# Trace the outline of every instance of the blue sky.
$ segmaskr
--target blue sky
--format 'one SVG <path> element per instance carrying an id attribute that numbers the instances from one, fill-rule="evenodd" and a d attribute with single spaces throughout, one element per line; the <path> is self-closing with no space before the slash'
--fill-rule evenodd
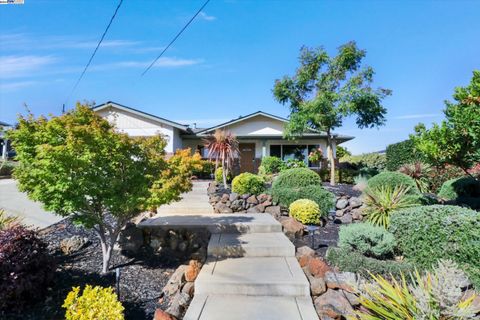
<path id="1" fill-rule="evenodd" d="M 141 73 L 201 5 L 204 1 L 142 1 L 125 0 L 88 72 L 68 102 L 67 107 L 71 107 L 75 101 L 92 101 L 99 103 L 111 100 L 169 119 L 205 127 L 259 110 L 288 117 L 288 108 L 277 103 L 271 94 L 274 80 L 295 71 L 299 49 L 303 44 L 311 47 L 324 46 L 331 54 L 343 43 L 354 39 L 368 53 L 365 62 L 376 70 L 375 85 L 393 89 L 393 95 L 384 101 L 389 113 L 386 126 L 379 129 L 358 130 L 350 118 L 337 132 L 357 136 L 345 145 L 355 153 L 382 150 L 386 145 L 405 139 L 419 121 L 429 124 L 442 119 L 443 100 L 450 98 L 454 87 L 467 84 L 474 69 L 480 69 L 480 18 L 480 1 L 280 1 L 212 0 L 201 14 L 155 66 L 142 78 Z M 0 120 L 14 122 L 17 114 L 25 112 L 25 103 L 34 114 L 58 114 L 117 5 L 117 1 L 54 1 L 26 0 L 24 5 L 0 5 Z"/>

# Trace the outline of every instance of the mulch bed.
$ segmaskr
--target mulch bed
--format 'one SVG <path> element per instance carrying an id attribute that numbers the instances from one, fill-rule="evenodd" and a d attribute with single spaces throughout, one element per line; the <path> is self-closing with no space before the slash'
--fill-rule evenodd
<path id="1" fill-rule="evenodd" d="M 50 319 L 64 319 L 65 310 L 61 307 L 65 298 L 72 287 L 79 286 L 83 288 L 86 284 L 115 287 L 115 275 L 114 270 L 106 276 L 101 275 L 102 257 L 100 243 L 95 233 L 74 225 L 68 218 L 39 232 L 41 236 L 49 245 L 49 249 L 57 262 L 57 268 L 55 272 L 54 283 L 48 289 L 45 299 L 29 306 L 17 314 L 0 314 L 0 319 Z M 161 297 L 162 290 L 171 275 L 180 264 L 185 263 L 184 258 L 167 253 L 158 256 L 148 251 L 135 257 L 128 257 L 121 255 L 118 251 L 114 251 L 111 263 L 112 269 L 120 266 L 120 299 L 125 309 L 126 319 L 152 319 L 156 307 L 166 308 L 169 302 L 166 298 Z M 60 240 L 73 236 L 78 235 L 89 239 L 89 244 L 82 249 L 70 255 L 63 255 L 59 249 Z"/>
<path id="2" fill-rule="evenodd" d="M 338 232 L 341 224 L 329 220 L 325 226 L 319 228 L 319 230 L 315 232 L 312 248 L 312 235 L 310 234 L 304 236 L 300 239 L 296 239 L 294 242 L 295 246 L 298 247 L 303 245 L 307 245 L 315 250 L 318 256 L 324 257 L 329 247 L 336 247 L 338 240 Z M 358 191 L 353 189 L 353 185 L 345 184 L 339 184 L 332 186 L 328 183 L 324 183 L 325 188 L 333 193 L 337 196 L 341 196 L 345 195 L 359 197 L 362 193 Z"/>

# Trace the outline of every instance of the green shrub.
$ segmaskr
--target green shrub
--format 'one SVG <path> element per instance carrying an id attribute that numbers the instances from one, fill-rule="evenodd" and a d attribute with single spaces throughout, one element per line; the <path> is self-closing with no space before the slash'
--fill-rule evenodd
<path id="1" fill-rule="evenodd" d="M 215 163 L 209 160 L 201 160 L 199 166 L 199 168 L 194 168 L 192 172 L 192 175 L 198 177 L 196 178 L 205 179 L 209 179 L 211 178 L 211 174 L 214 173 L 215 169 Z"/>
<path id="2" fill-rule="evenodd" d="M 273 156 L 270 156 L 262 158 L 260 167 L 259 168 L 259 174 L 264 174 L 266 175 L 279 173 L 282 169 L 284 167 L 284 163 L 280 158 Z"/>
<path id="3" fill-rule="evenodd" d="M 13 172 L 13 171 L 18 165 L 18 163 L 16 162 L 11 161 L 7 161 L 3 163 L 0 160 L 0 176 L 11 176 Z"/>
<path id="4" fill-rule="evenodd" d="M 369 276 L 369 273 L 390 276 L 390 275 L 397 276 L 402 273 L 408 273 L 414 270 L 414 266 L 406 262 L 391 260 L 383 260 L 367 257 L 358 252 L 340 248 L 332 247 L 327 250 L 326 258 L 330 265 L 337 267 L 344 272 L 350 272 L 359 273 L 365 277 Z"/>
<path id="5" fill-rule="evenodd" d="M 471 177 L 459 177 L 461 178 L 452 179 L 445 182 L 440 189 L 438 196 L 446 200 L 453 200 L 459 204 L 465 204 L 475 209 L 480 208 L 480 181 L 475 179 Z"/>
<path id="6" fill-rule="evenodd" d="M 215 171 L 214 177 L 215 175 L 215 181 L 219 183 L 223 183 L 223 169 L 222 167 L 218 167 Z M 227 182 L 230 182 L 232 178 L 230 171 L 227 176 Z"/>
<path id="7" fill-rule="evenodd" d="M 375 226 L 368 223 L 357 223 L 343 226 L 342 225 L 339 231 L 339 236 L 338 247 L 354 251 L 356 251 L 366 256 L 377 258 L 392 256 L 395 245 L 395 239 L 393 235 L 382 227 Z"/>
<path id="8" fill-rule="evenodd" d="M 293 168 L 281 172 L 278 176 L 274 181 L 272 185 L 272 190 L 279 188 L 294 188 L 303 187 L 311 185 L 321 185 L 322 183 L 321 179 L 319 175 L 313 171 L 307 168 Z"/>
<path id="9" fill-rule="evenodd" d="M 354 184 L 355 177 L 359 175 L 360 171 L 358 170 L 352 169 L 342 168 L 340 169 L 336 169 L 335 172 L 335 180 L 337 183 Z M 320 169 L 319 173 L 321 180 L 325 182 L 330 181 L 330 170 L 328 169 Z"/>
<path id="10" fill-rule="evenodd" d="M 413 141 L 409 139 L 404 141 L 387 146 L 386 151 L 386 169 L 390 171 L 396 171 L 401 167 L 406 164 L 410 164 L 419 161 L 421 161 L 421 157 L 419 153 L 415 151 L 414 145 Z"/>
<path id="11" fill-rule="evenodd" d="M 442 258 L 447 258 L 452 260 L 468 273 L 472 281 L 480 288 L 480 267 L 479 263 L 480 251 L 480 212 L 456 206 L 444 205 L 435 205 L 410 208 L 397 211 L 392 216 L 389 231 L 393 233 L 397 241 L 397 247 L 408 260 L 424 268 L 429 268 Z"/>
<path id="12" fill-rule="evenodd" d="M 264 182 L 262 178 L 257 175 L 250 173 L 246 172 L 239 175 L 234 178 L 232 182 L 232 191 L 239 194 L 259 194 L 265 191 Z"/>
<path id="13" fill-rule="evenodd" d="M 95 320 L 99 319 L 106 320 L 124 320 L 124 308 L 118 300 L 113 288 L 105 288 L 98 286 L 94 287 L 87 285 L 83 291 L 83 292 L 80 296 L 80 287 L 74 287 L 68 294 L 62 307 L 67 309 L 65 316 L 65 320 Z"/>
<path id="14" fill-rule="evenodd" d="M 321 214 L 320 209 L 317 203 L 311 200 L 307 199 L 299 199 L 290 204 L 289 209 L 290 215 L 298 221 L 304 224 L 317 225 L 321 223 Z"/>
<path id="15" fill-rule="evenodd" d="M 387 185 L 381 185 L 376 188 L 367 187 L 364 191 L 363 196 L 366 207 L 364 214 L 367 220 L 371 223 L 378 226 L 388 227 L 390 222 L 390 217 L 394 211 L 401 209 L 419 205 L 421 203 L 419 195 L 408 194 L 411 187 L 406 187 L 402 185 L 398 185 L 394 187 Z"/>
<path id="16" fill-rule="evenodd" d="M 313 201 L 317 203 L 321 211 L 322 215 L 327 215 L 330 210 L 334 207 L 335 203 L 335 197 L 332 193 L 320 186 L 314 185 L 304 187 L 294 188 L 285 187 L 287 188 L 275 188 L 272 192 L 273 201 L 277 203 L 286 208 L 290 207 L 290 204 L 297 200 L 302 199 L 308 199 Z"/>
<path id="17" fill-rule="evenodd" d="M 367 153 L 359 155 L 341 157 L 340 162 L 349 164 L 353 166 L 357 169 L 365 168 L 377 171 L 378 172 L 384 170 L 386 165 L 386 157 L 384 154 L 374 153 Z"/>
<path id="18" fill-rule="evenodd" d="M 383 172 L 369 179 L 367 184 L 369 189 L 378 189 L 383 186 L 383 187 L 387 186 L 393 189 L 398 186 L 410 187 L 408 194 L 418 194 L 418 190 L 416 186 L 415 181 L 410 177 L 404 174 L 397 172 Z"/>

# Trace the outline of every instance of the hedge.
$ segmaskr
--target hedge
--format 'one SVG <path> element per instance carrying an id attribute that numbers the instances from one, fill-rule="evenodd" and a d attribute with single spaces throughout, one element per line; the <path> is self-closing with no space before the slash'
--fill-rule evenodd
<path id="1" fill-rule="evenodd" d="M 480 181 L 475 179 L 471 177 L 459 177 L 461 178 L 452 179 L 445 182 L 440 189 L 438 196 L 443 199 L 448 200 L 452 200 L 459 204 L 464 204 L 476 209 L 480 208 Z"/>
<path id="2" fill-rule="evenodd" d="M 395 171 L 405 164 L 409 164 L 421 160 L 419 153 L 415 150 L 413 141 L 409 139 L 407 140 L 393 144 L 387 146 L 386 151 L 386 169 L 390 171 Z"/>
<path id="3" fill-rule="evenodd" d="M 362 173 L 358 170 L 350 169 L 346 169 L 340 168 L 342 169 L 336 169 L 335 172 L 335 181 L 338 183 L 353 184 L 355 183 L 354 178 Z M 326 182 L 330 181 L 330 169 L 321 169 L 319 172 L 322 181 Z"/>
<path id="4" fill-rule="evenodd" d="M 245 172 L 235 177 L 232 182 L 232 191 L 241 195 L 246 194 L 253 194 L 257 195 L 265 191 L 264 180 L 259 176 L 251 173 Z"/>
<path id="5" fill-rule="evenodd" d="M 408 274 L 414 271 L 414 266 L 407 262 L 391 260 L 381 260 L 364 256 L 360 253 L 346 249 L 332 247 L 327 250 L 326 258 L 331 266 L 338 267 L 340 271 L 358 273 L 365 277 L 370 277 L 369 273 L 378 274 L 389 277 L 391 275 L 398 278 L 401 274 Z"/>
<path id="6" fill-rule="evenodd" d="M 302 199 L 308 199 L 313 201 L 317 203 L 320 209 L 322 215 L 327 215 L 330 210 L 334 208 L 335 202 L 335 197 L 332 193 L 325 189 L 321 186 L 315 185 L 310 186 L 294 188 L 289 187 L 281 188 L 277 188 L 272 190 L 272 195 L 273 201 L 279 204 L 283 207 L 288 208 L 290 204 L 297 200 Z"/>
<path id="7" fill-rule="evenodd" d="M 386 165 L 386 157 L 384 154 L 376 153 L 366 153 L 358 155 L 341 157 L 340 162 L 344 163 L 348 163 L 357 169 L 368 168 L 366 169 L 374 170 L 378 172 L 384 170 Z"/>
<path id="8" fill-rule="evenodd" d="M 377 189 L 383 186 L 389 186 L 393 189 L 398 186 L 402 185 L 406 187 L 410 187 L 408 194 L 418 194 L 419 192 L 417 188 L 414 180 L 410 177 L 402 173 L 396 172 L 383 172 L 373 177 L 368 180 L 367 184 L 370 189 Z"/>
<path id="9" fill-rule="evenodd" d="M 293 168 L 281 172 L 278 176 L 274 181 L 272 185 L 272 190 L 275 190 L 277 188 L 294 188 L 303 187 L 311 185 L 321 185 L 322 181 L 319 175 L 310 169 L 306 168 Z"/>
<path id="10" fill-rule="evenodd" d="M 479 263 L 480 253 L 480 212 L 456 206 L 446 205 L 434 205 L 410 208 L 397 211 L 392 215 L 389 231 L 393 233 L 397 241 L 397 247 L 409 261 L 424 268 L 428 268 L 437 263 L 437 260 L 447 258 L 455 262 L 469 274 L 471 280 L 480 288 L 480 267 Z"/>

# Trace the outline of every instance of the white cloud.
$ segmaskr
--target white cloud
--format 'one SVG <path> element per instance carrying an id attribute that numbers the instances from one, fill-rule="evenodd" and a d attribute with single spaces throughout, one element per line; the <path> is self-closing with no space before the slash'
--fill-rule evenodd
<path id="1" fill-rule="evenodd" d="M 28 55 L 20 56 L 10 55 L 8 56 L 0 56 L 0 78 L 12 78 L 26 76 L 32 76 L 35 72 L 48 65 L 50 65 L 56 61 L 56 58 L 49 56 L 44 56 Z"/>
<path id="2" fill-rule="evenodd" d="M 411 114 L 399 116 L 393 117 L 393 119 L 400 120 L 412 119 L 431 118 L 438 117 L 442 115 L 443 114 L 435 113 L 432 113 L 428 114 Z"/>
<path id="3" fill-rule="evenodd" d="M 153 67 L 158 68 L 169 68 L 190 66 L 200 64 L 204 60 L 198 59 L 185 59 L 170 57 L 165 57 L 157 60 Z M 149 66 L 151 62 L 149 61 L 136 61 L 133 60 L 129 61 L 122 61 L 111 63 L 105 64 L 93 65 L 91 69 L 96 71 L 109 69 L 124 68 L 145 68 Z"/>
<path id="4" fill-rule="evenodd" d="M 4 92 L 13 91 L 27 87 L 37 84 L 39 83 L 36 81 L 19 81 L 17 82 L 1 82 L 0 85 L 0 91 Z"/>
<path id="5" fill-rule="evenodd" d="M 214 16 L 209 15 L 206 13 L 202 11 L 203 12 L 200 12 L 198 16 L 199 18 L 207 21 L 211 21 L 216 20 L 216 17 Z"/>

